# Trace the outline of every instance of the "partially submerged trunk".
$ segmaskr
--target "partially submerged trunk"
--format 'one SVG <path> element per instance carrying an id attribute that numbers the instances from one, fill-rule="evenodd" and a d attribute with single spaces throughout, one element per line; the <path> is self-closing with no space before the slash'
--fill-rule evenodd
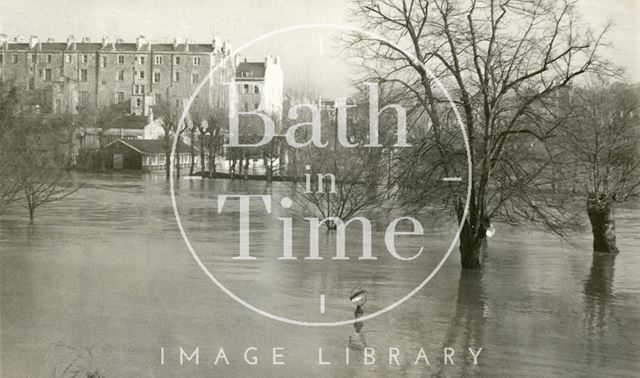
<path id="1" fill-rule="evenodd" d="M 190 152 L 190 163 L 189 176 L 193 176 L 194 172 L 195 162 L 195 150 L 194 146 L 195 134 L 195 128 L 192 128 L 191 131 Z"/>
<path id="2" fill-rule="evenodd" d="M 170 151 L 165 151 L 165 167 L 166 179 L 169 180 L 170 176 L 170 163 L 171 165 L 170 156 Z"/>
<path id="3" fill-rule="evenodd" d="M 592 228 L 593 240 L 593 248 L 595 252 L 617 253 L 618 249 L 616 245 L 615 226 L 613 200 L 611 197 L 601 193 L 590 193 L 587 198 L 587 211 Z"/>
<path id="4" fill-rule="evenodd" d="M 460 243 L 459 248 L 461 260 L 461 265 L 463 269 L 478 270 L 482 268 L 482 259 L 487 247 L 487 230 L 490 226 L 490 221 L 487 217 L 483 217 L 474 211 L 469 211 L 469 213 L 464 221 L 460 234 Z M 458 222 L 462 222 L 463 209 L 461 201 L 457 207 Z"/>
<path id="5" fill-rule="evenodd" d="M 482 258 L 487 246 L 486 227 L 482 225 L 476 229 L 472 222 L 466 219 L 460 234 L 460 246 L 459 246 L 461 261 L 461 265 L 463 269 L 468 269 L 477 270 L 482 268 Z"/>

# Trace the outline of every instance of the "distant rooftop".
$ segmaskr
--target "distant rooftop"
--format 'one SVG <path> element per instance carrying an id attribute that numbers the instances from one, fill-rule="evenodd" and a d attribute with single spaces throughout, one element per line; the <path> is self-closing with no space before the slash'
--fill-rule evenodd
<path id="1" fill-rule="evenodd" d="M 236 78 L 243 79 L 263 79 L 265 76 L 265 70 L 266 70 L 264 62 L 245 62 L 247 61 L 239 63 L 236 69 Z"/>

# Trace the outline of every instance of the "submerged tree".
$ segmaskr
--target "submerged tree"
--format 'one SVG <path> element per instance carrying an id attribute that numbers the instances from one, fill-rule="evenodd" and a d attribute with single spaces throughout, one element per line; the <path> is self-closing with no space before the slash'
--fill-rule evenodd
<path id="1" fill-rule="evenodd" d="M 376 210 L 382 207 L 388 198 L 388 191 L 380 184 L 385 172 L 385 166 L 381 163 L 384 158 L 384 149 L 365 147 L 367 131 L 365 119 L 361 116 L 365 110 L 363 106 L 350 109 L 347 133 L 345 137 L 354 147 L 345 147 L 338 143 L 337 122 L 341 112 L 346 116 L 346 103 L 338 103 L 336 108 L 328 111 L 323 111 L 324 115 L 321 126 L 325 147 L 311 145 L 298 149 L 296 153 L 299 170 L 295 175 L 302 176 L 303 180 L 296 183 L 296 193 L 301 199 L 300 203 L 306 216 L 312 214 L 326 220 L 323 224 L 330 230 L 335 230 L 340 222 L 345 222 L 363 212 Z M 317 132 L 298 128 L 296 138 L 300 142 L 309 139 L 309 135 Z"/>
<path id="2" fill-rule="evenodd" d="M 64 138 L 56 128 L 55 121 L 39 114 L 30 114 L 19 119 L 19 126 L 15 131 L 9 141 L 11 145 L 10 152 L 18 163 L 12 177 L 19 185 L 22 195 L 18 197 L 29 212 L 30 221 L 33 223 L 36 209 L 44 204 L 60 200 L 76 192 L 81 186 L 73 178 L 67 169 L 66 154 L 66 146 L 58 142 L 60 138 Z"/>
<path id="3" fill-rule="evenodd" d="M 620 83 L 611 85 L 598 82 L 586 88 L 573 88 L 560 104 L 573 110 L 574 115 L 569 123 L 562 130 L 562 138 L 559 142 L 565 151 L 564 157 L 575 170 L 574 180 L 584 185 L 580 192 L 586 197 L 586 208 L 592 228 L 594 251 L 614 253 L 618 252 L 615 233 L 614 205 L 640 193 L 640 96 L 640 87 Z"/>
<path id="4" fill-rule="evenodd" d="M 80 187 L 71 177 L 68 168 L 70 145 L 74 142 L 70 136 L 73 132 L 68 123 L 70 118 L 66 115 L 41 114 L 39 107 L 31 105 L 31 93 L 21 91 L 19 87 L 10 83 L 0 82 L 0 206 L 13 202 L 23 204 L 29 211 L 30 219 L 33 223 L 36 209 L 43 204 L 59 200 L 75 192 Z"/>
<path id="5" fill-rule="evenodd" d="M 170 175 L 171 153 L 175 134 L 177 133 L 179 138 L 182 133 L 187 129 L 184 124 L 180 124 L 180 119 L 182 115 L 183 108 L 179 104 L 175 104 L 170 101 L 165 101 L 157 104 L 153 107 L 154 115 L 160 118 L 160 122 L 164 132 L 162 138 L 163 146 L 165 154 L 165 170 L 166 178 L 169 179 Z M 180 155 L 176 154 L 175 158 L 176 166 L 176 172 L 179 177 L 180 173 Z"/>
<path id="6" fill-rule="evenodd" d="M 549 112 L 545 102 L 551 95 L 585 73 L 603 68 L 599 56 L 602 34 L 594 35 L 581 24 L 571 2 L 512 0 L 386 0 L 374 2 L 359 0 L 355 2 L 354 17 L 360 26 L 387 38 L 383 40 L 360 33 L 353 33 L 346 41 L 364 70 L 364 79 L 393 89 L 396 94 L 388 98 L 406 106 L 413 121 L 428 126 L 411 130 L 413 149 L 399 155 L 396 180 L 402 202 L 407 206 L 422 208 L 438 203 L 453 210 L 462 226 L 460 237 L 461 267 L 472 269 L 481 269 L 481 251 L 486 244 L 486 231 L 494 219 L 540 221 L 560 234 L 569 220 L 557 198 L 544 195 L 539 176 L 545 169 L 544 144 L 559 125 L 542 121 L 539 112 Z M 448 92 L 461 114 L 463 127 L 468 139 L 472 174 L 471 182 L 466 182 L 467 158 L 457 120 L 446 98 L 423 65 L 427 66 Z M 471 185 L 467 217 L 462 219 L 466 195 L 465 184 Z M 463 183 L 442 182 L 442 177 L 463 176 Z M 531 155 L 539 156 L 538 161 L 530 162 Z"/>

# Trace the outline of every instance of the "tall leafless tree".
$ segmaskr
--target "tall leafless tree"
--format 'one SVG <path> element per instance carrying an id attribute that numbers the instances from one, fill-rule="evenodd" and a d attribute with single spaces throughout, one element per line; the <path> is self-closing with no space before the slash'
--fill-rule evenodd
<path id="1" fill-rule="evenodd" d="M 640 194 L 640 87 L 620 83 L 607 85 L 601 79 L 595 79 L 588 87 L 573 88 L 567 95 L 562 97 L 561 106 L 572 109 L 574 115 L 569 123 L 562 130 L 559 146 L 564 152 L 563 157 L 573 170 L 574 175 L 568 177 L 583 185 L 578 191 L 586 197 L 586 207 L 592 229 L 594 251 L 614 253 L 618 252 L 615 233 L 614 204 Z"/>
<path id="2" fill-rule="evenodd" d="M 357 32 L 347 38 L 348 45 L 364 69 L 363 79 L 396 89 L 395 100 L 409 107 L 413 121 L 428 126 L 428 132 L 412 129 L 413 149 L 400 155 L 402 164 L 397 167 L 397 182 L 404 204 L 421 207 L 441 201 L 454 209 L 462 228 L 460 238 L 461 266 L 474 270 L 481 268 L 481 251 L 486 245 L 486 232 L 492 220 L 503 218 L 540 221 L 561 234 L 568 219 L 555 199 L 542 196 L 537 174 L 544 171 L 542 161 L 531 165 L 523 158 L 552 135 L 557 124 L 537 121 L 537 111 L 546 111 L 544 100 L 585 73 L 606 68 L 599 56 L 607 28 L 594 35 L 579 21 L 573 2 L 538 0 L 388 0 L 376 1 L 358 0 L 354 2 L 353 19 L 363 28 L 384 36 L 385 41 Z M 466 177 L 466 155 L 456 121 L 442 92 L 436 89 L 435 78 L 445 87 L 459 109 L 469 143 L 472 175 L 467 217 L 462 219 L 466 192 L 461 184 L 441 181 L 443 177 L 458 176 Z M 530 145 L 529 151 L 517 148 Z"/>

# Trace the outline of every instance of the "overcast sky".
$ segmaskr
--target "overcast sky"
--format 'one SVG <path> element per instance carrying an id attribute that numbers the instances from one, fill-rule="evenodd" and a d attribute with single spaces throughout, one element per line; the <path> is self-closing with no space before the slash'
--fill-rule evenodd
<path id="1" fill-rule="evenodd" d="M 182 36 L 198 43 L 209 43 L 216 34 L 230 40 L 235 48 L 267 32 L 288 26 L 306 23 L 347 23 L 348 0 L 180 0 L 174 1 L 152 0 L 0 0 L 0 30 L 11 37 L 37 35 L 42 39 L 51 37 L 63 42 L 68 34 L 74 34 L 77 40 L 85 35 L 99 41 L 105 35 L 120 37 L 132 41 L 141 34 L 152 40 L 172 40 L 175 35 Z M 294 36 L 289 36 L 286 42 L 282 39 L 257 45 L 245 54 L 254 59 L 261 59 L 265 53 L 272 52 L 281 56 L 286 77 L 291 81 L 309 80 L 321 92 L 333 96 L 344 90 L 343 83 L 347 74 L 341 64 L 319 53 L 321 43 L 317 35 L 299 32 Z M 627 79 L 636 82 L 640 81 L 640 0 L 581 0 L 580 10 L 587 20 L 596 25 L 601 24 L 612 18 L 616 23 L 616 27 L 609 37 L 617 46 L 609 58 L 627 68 Z"/>

